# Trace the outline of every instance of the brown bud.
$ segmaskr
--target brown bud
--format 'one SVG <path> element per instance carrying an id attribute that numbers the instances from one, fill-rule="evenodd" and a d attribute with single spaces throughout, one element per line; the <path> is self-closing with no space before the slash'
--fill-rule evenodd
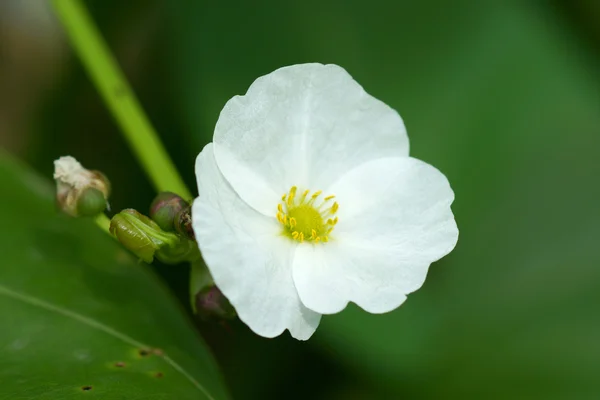
<path id="1" fill-rule="evenodd" d="M 150 217 L 165 231 L 171 232 L 175 231 L 174 222 L 179 212 L 190 205 L 179 196 L 170 192 L 162 192 L 157 195 L 150 206 Z"/>
<path id="2" fill-rule="evenodd" d="M 202 290 L 195 295 L 195 307 L 197 315 L 201 318 L 205 320 L 233 319 L 237 315 L 233 307 L 217 286 L 213 285 L 202 289 Z"/>

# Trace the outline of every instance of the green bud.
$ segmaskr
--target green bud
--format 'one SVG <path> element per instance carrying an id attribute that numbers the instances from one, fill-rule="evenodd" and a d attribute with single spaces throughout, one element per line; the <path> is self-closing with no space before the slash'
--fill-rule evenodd
<path id="1" fill-rule="evenodd" d="M 192 226 L 191 206 L 187 206 L 187 207 L 178 212 L 176 216 L 174 221 L 175 229 L 179 234 L 189 239 L 190 240 L 195 241 L 195 235 Z"/>
<path id="2" fill-rule="evenodd" d="M 175 232 L 174 221 L 178 213 L 190 204 L 184 200 L 179 196 L 170 192 L 162 192 L 157 195 L 150 206 L 150 216 L 164 231 Z"/>
<path id="3" fill-rule="evenodd" d="M 117 214 L 111 219 L 110 232 L 118 239 L 121 244 L 141 259 L 147 263 L 151 263 L 157 251 L 164 247 L 174 248 L 180 244 L 180 240 L 175 234 L 163 232 L 157 224 L 149 218 L 132 209 L 126 209 Z"/>
<path id="4" fill-rule="evenodd" d="M 182 237 L 178 237 L 180 242 L 175 246 L 164 246 L 157 251 L 155 255 L 161 262 L 168 264 L 175 264 L 186 261 L 193 262 L 201 257 L 197 243 Z"/>
<path id="5" fill-rule="evenodd" d="M 80 216 L 94 216 L 102 212 L 107 208 L 107 204 L 106 199 L 104 195 L 101 191 L 97 189 L 92 187 L 88 187 L 81 192 L 77 201 L 77 214 Z"/>

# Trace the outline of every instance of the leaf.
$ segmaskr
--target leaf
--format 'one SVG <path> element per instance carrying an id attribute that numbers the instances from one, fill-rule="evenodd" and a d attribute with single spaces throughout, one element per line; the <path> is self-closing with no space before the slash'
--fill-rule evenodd
<path id="1" fill-rule="evenodd" d="M 3 228 L 0 234 L 0 252 L 2 258 L 0 272 L 0 399 L 77 399 L 88 396 L 101 399 L 222 399 L 228 397 L 211 354 L 174 300 L 145 264 L 138 263 L 89 220 L 77 220 L 59 215 L 54 207 L 52 187 L 0 152 L 0 178 L 3 198 L 0 213 Z"/>

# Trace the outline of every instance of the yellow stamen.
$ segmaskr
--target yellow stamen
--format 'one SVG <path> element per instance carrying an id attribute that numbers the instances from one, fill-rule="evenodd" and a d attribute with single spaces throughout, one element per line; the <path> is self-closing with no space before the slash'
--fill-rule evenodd
<path id="1" fill-rule="evenodd" d="M 283 226 L 283 230 L 282 234 L 287 236 L 291 239 L 302 243 L 306 240 L 307 242 L 315 244 L 324 243 L 329 241 L 329 236 L 337 223 L 338 219 L 335 215 L 339 208 L 339 204 L 335 201 L 330 207 L 326 207 L 326 203 L 334 198 L 334 195 L 329 195 L 317 204 L 315 200 L 319 199 L 323 192 L 319 190 L 310 194 L 310 190 L 303 190 L 299 195 L 297 186 L 292 186 L 288 193 L 282 195 L 281 199 L 281 203 L 277 205 L 277 211 L 276 215 L 277 219 Z"/>
<path id="2" fill-rule="evenodd" d="M 336 201 L 331 208 L 330 212 L 331 214 L 335 214 L 337 211 L 339 207 L 338 203 Z"/>
<path id="3" fill-rule="evenodd" d="M 300 201 L 300 203 L 302 203 L 305 201 L 307 194 L 308 196 L 309 190 L 305 190 L 302 195 Z"/>
<path id="4" fill-rule="evenodd" d="M 297 188 L 298 187 L 294 186 L 290 189 L 289 195 L 287 201 L 287 205 L 290 206 L 293 204 L 294 198 L 296 194 Z"/>

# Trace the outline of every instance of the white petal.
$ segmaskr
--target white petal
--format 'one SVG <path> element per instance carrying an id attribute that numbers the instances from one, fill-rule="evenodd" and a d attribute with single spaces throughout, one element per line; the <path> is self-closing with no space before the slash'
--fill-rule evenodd
<path id="1" fill-rule="evenodd" d="M 317 312 L 327 314 L 338 312 L 344 308 L 348 301 L 354 302 L 369 312 L 378 313 L 390 311 L 399 306 L 405 299 L 407 294 L 419 289 L 425 280 L 429 265 L 450 252 L 455 247 L 458 237 L 458 230 L 450 208 L 454 195 L 444 175 L 430 165 L 412 158 L 388 158 L 369 162 L 350 171 L 331 187 L 327 192 L 335 194 L 339 204 L 339 222 L 333 232 L 331 242 L 313 246 L 299 246 L 296 252 L 293 269 L 294 281 L 302 302 L 309 308 Z"/>
<path id="2" fill-rule="evenodd" d="M 282 68 L 256 80 L 245 95 L 232 98 L 221 112 L 214 134 L 215 157 L 222 173 L 238 194 L 255 209 L 269 216 L 273 214 L 272 207 L 292 185 L 313 190 L 325 189 L 352 167 L 382 157 L 408 157 L 408 140 L 402 119 L 393 109 L 371 96 L 342 68 L 336 65 L 302 64 Z"/>
<path id="3" fill-rule="evenodd" d="M 275 218 L 268 218 L 251 208 L 240 199 L 224 179 L 216 164 L 213 152 L 213 147 L 211 143 L 203 149 L 196 161 L 196 173 L 200 195 L 194 202 L 192 211 L 194 231 L 204 259 L 217 285 L 235 308 L 241 320 L 249 326 L 255 333 L 267 337 L 274 337 L 288 329 L 293 337 L 303 340 L 308 339 L 314 332 L 320 321 L 320 315 L 304 307 L 300 301 L 291 276 L 291 265 L 294 248 L 291 242 L 278 235 L 280 229 Z"/>

